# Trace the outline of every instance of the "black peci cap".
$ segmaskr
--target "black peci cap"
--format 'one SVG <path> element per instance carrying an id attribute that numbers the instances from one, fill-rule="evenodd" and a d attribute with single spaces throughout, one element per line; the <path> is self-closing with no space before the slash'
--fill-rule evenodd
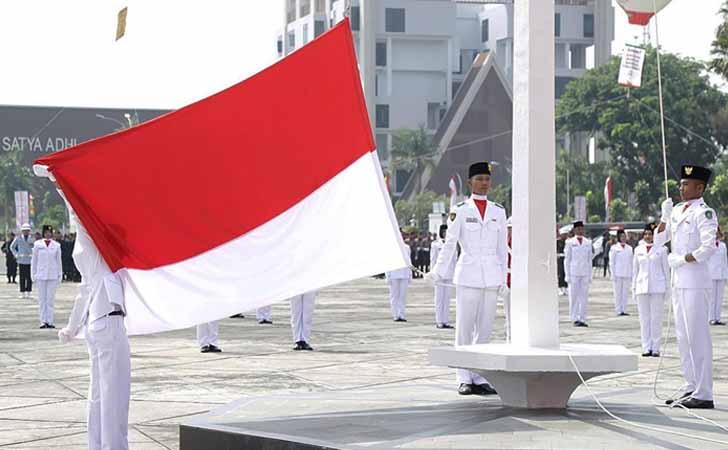
<path id="1" fill-rule="evenodd" d="M 490 175 L 491 173 L 490 168 L 490 164 L 486 162 L 480 162 L 472 164 L 469 168 L 468 178 L 472 178 L 474 176 L 483 174 Z"/>
<path id="2" fill-rule="evenodd" d="M 681 171 L 681 179 L 690 179 L 702 181 L 707 184 L 711 178 L 712 172 L 710 169 L 704 167 L 691 165 L 683 165 Z"/>
<path id="3" fill-rule="evenodd" d="M 573 222 L 573 228 L 579 227 L 583 227 L 584 225 L 583 221 L 577 221 Z"/>

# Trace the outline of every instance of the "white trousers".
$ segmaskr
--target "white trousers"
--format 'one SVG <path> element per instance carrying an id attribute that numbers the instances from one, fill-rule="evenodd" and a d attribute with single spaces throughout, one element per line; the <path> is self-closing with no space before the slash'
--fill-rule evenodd
<path id="1" fill-rule="evenodd" d="M 435 305 L 435 320 L 436 324 L 449 324 L 449 312 L 451 289 L 449 286 L 444 286 L 438 283 L 435 287 L 434 299 Z M 439 283 L 446 284 L 452 284 L 452 279 L 444 279 Z"/>
<path id="2" fill-rule="evenodd" d="M 717 280 L 712 280 L 713 282 L 712 290 L 711 295 L 710 316 L 709 321 L 719 321 L 721 318 L 721 312 L 724 292 L 725 288 L 726 280 L 722 279 Z"/>
<path id="3" fill-rule="evenodd" d="M 665 303 L 665 293 L 659 293 L 657 294 L 641 294 L 636 296 L 640 323 L 642 348 L 643 352 L 660 352 L 662 335 L 662 326 Z"/>
<path id="4" fill-rule="evenodd" d="M 614 276 L 613 279 L 615 314 L 620 314 L 626 312 L 626 311 L 631 284 L 631 278 L 625 277 L 618 277 Z"/>
<path id="5" fill-rule="evenodd" d="M 262 307 L 257 309 L 256 312 L 256 317 L 258 321 L 266 320 L 270 320 L 271 319 L 272 311 L 272 306 L 270 305 L 268 306 Z"/>
<path id="6" fill-rule="evenodd" d="M 219 322 L 215 321 L 213 322 L 205 323 L 197 325 L 197 337 L 198 343 L 201 348 L 211 345 L 218 346 Z"/>
<path id="7" fill-rule="evenodd" d="M 54 307 L 55 295 L 58 284 L 57 278 L 52 280 L 36 280 L 35 282 L 38 295 L 39 309 L 39 319 L 41 324 L 45 323 L 50 325 L 54 325 Z"/>
<path id="8" fill-rule="evenodd" d="M 471 288 L 463 286 L 457 286 L 456 293 L 456 346 L 488 343 L 490 341 L 497 305 L 498 289 L 487 289 Z M 478 374 L 465 369 L 457 369 L 457 383 L 474 384 L 483 384 L 488 381 Z"/>
<path id="9" fill-rule="evenodd" d="M 571 321 L 577 321 L 586 322 L 588 303 L 589 288 L 591 281 L 590 276 L 571 276 L 568 284 L 568 288 L 570 311 L 570 317 Z"/>
<path id="10" fill-rule="evenodd" d="M 710 289 L 680 289 L 674 288 L 673 297 L 675 317 L 675 330 L 679 349 L 682 372 L 687 384 L 686 391 L 693 391 L 693 397 L 702 400 L 713 400 L 712 359 L 712 341 L 709 326 Z"/>
<path id="11" fill-rule="evenodd" d="M 122 315 L 99 318 L 87 327 L 86 336 L 91 368 L 88 402 L 88 442 L 89 450 L 128 450 L 128 422 L 131 375 L 130 352 L 129 343 Z"/>
<path id="12" fill-rule="evenodd" d="M 303 341 L 309 343 L 313 322 L 313 315 L 315 307 L 315 292 L 312 292 L 296 296 L 290 299 L 291 309 L 291 325 L 293 338 L 294 342 Z"/>
<path id="13" fill-rule="evenodd" d="M 406 320 L 406 311 L 407 291 L 410 280 L 405 278 L 405 279 L 388 279 L 390 294 L 389 298 L 390 300 L 390 308 L 393 319 L 401 318 Z"/>

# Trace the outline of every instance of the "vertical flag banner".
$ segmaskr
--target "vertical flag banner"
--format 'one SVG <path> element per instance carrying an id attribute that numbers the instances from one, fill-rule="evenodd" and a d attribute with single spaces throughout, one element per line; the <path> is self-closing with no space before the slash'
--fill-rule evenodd
<path id="1" fill-rule="evenodd" d="M 449 186 L 450 194 L 450 210 L 454 209 L 455 206 L 457 202 L 457 185 L 455 180 L 454 176 L 450 178 L 448 186 Z"/>
<path id="2" fill-rule="evenodd" d="M 20 229 L 23 224 L 30 222 L 30 216 L 29 195 L 28 191 L 15 191 L 14 194 L 16 213 L 16 229 Z"/>
<path id="3" fill-rule="evenodd" d="M 122 278 L 127 311 L 126 324 L 130 335 L 190 327 L 277 302 L 305 292 L 407 266 L 402 241 L 382 173 L 363 96 L 349 21 L 345 20 L 298 51 L 256 75 L 207 98 L 156 119 L 44 157 L 35 162 L 52 174 L 110 269 Z M 365 234 L 368 245 L 360 245 Z"/>
<path id="4" fill-rule="evenodd" d="M 605 222 L 610 222 L 610 208 L 612 200 L 612 180 L 610 176 L 607 176 L 605 183 L 604 191 L 605 205 Z"/>

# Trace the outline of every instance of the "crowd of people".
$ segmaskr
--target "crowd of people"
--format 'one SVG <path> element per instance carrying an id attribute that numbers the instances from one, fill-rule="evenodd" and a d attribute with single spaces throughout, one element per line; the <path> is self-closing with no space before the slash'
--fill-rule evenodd
<path id="1" fill-rule="evenodd" d="M 54 315 L 55 293 L 59 283 L 63 281 L 80 282 L 80 274 L 76 268 L 72 257 L 75 240 L 75 234 L 65 235 L 45 224 L 40 231 L 33 232 L 32 227 L 26 223 L 21 226 L 19 235 L 10 232 L 0 247 L 5 257 L 7 284 L 19 284 L 20 298 L 31 298 L 35 284 L 39 311 L 40 329 L 55 329 Z"/>

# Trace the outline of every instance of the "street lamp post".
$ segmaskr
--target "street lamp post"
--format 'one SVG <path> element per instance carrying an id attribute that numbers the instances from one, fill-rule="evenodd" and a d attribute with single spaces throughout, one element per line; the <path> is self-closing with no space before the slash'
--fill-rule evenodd
<path id="1" fill-rule="evenodd" d="M 112 121 L 119 125 L 124 129 L 132 127 L 131 126 L 130 115 L 126 112 L 125 116 L 129 121 L 129 125 L 124 124 L 124 123 L 117 119 L 110 117 L 105 116 L 101 114 L 97 113 L 95 116 L 100 119 L 111 121 Z"/>

